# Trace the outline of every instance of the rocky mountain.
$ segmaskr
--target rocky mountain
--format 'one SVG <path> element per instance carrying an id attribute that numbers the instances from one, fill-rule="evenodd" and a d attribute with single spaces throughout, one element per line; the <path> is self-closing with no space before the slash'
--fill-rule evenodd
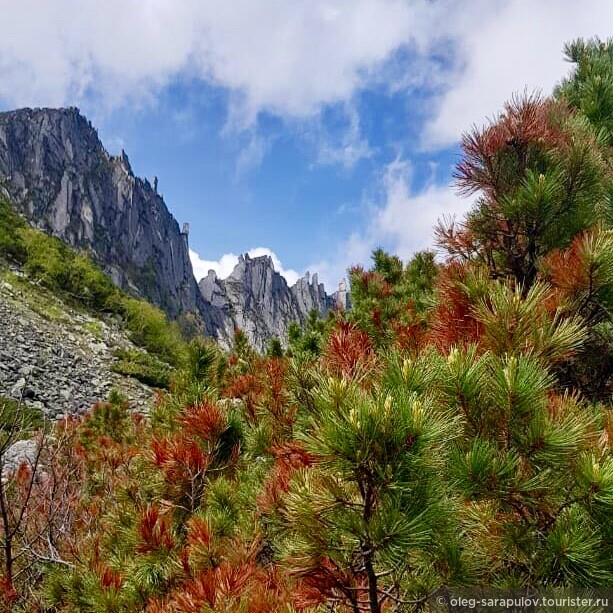
<path id="1" fill-rule="evenodd" d="M 149 180 L 135 177 L 125 151 L 117 156 L 110 155 L 103 146 L 94 127 L 76 108 L 62 109 L 24 109 L 0 113 L 0 179 L 21 214 L 35 226 L 76 247 L 86 249 L 120 287 L 143 297 L 164 309 L 173 318 L 190 312 L 196 314 L 207 334 L 228 345 L 237 326 L 244 330 L 252 343 L 262 350 L 271 337 L 285 338 L 290 321 L 304 322 L 311 308 L 324 315 L 337 301 L 336 295 L 329 297 L 315 275 L 302 278 L 292 288 L 274 269 L 271 259 L 242 257 L 231 276 L 223 281 L 210 274 L 197 285 L 189 257 L 187 224 L 181 229 L 157 191 L 157 179 Z"/>
<path id="2" fill-rule="evenodd" d="M 229 277 L 223 280 L 218 278 L 212 269 L 198 284 L 204 299 L 216 309 L 224 314 L 223 322 L 217 334 L 220 339 L 231 339 L 235 327 L 242 329 L 256 348 L 263 350 L 270 338 L 276 337 L 282 340 L 286 338 L 290 323 L 294 321 L 305 323 L 311 310 L 315 310 L 322 316 L 337 305 L 347 309 L 346 293 L 338 292 L 333 295 L 326 294 L 323 284 L 319 283 L 317 274 L 311 275 L 307 274 L 290 287 L 284 277 L 275 271 L 271 256 L 263 256 L 251 258 L 246 254 L 240 256 L 238 263 Z"/>
<path id="3" fill-rule="evenodd" d="M 201 300 L 188 255 L 187 238 L 157 192 L 155 183 L 134 176 L 126 153 L 113 157 L 104 148 L 95 129 L 75 108 L 62 109 L 23 109 L 0 114 L 0 176 L 19 210 L 32 224 L 74 246 L 87 248 L 120 287 L 138 293 L 161 307 L 173 317 L 183 312 L 201 310 Z"/>

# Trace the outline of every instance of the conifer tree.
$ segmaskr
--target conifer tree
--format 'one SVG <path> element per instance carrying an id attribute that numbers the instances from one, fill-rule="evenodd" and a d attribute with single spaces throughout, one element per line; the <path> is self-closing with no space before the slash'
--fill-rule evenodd
<path id="1" fill-rule="evenodd" d="M 426 314 L 433 304 L 433 286 L 438 271 L 433 252 L 417 252 L 406 265 L 397 257 L 389 254 L 379 248 L 372 252 L 373 267 L 366 272 L 362 267 L 355 267 L 350 270 L 351 293 L 352 308 L 347 317 L 373 338 L 378 346 L 388 345 L 397 342 L 414 345 L 419 337 Z"/>
<path id="2" fill-rule="evenodd" d="M 349 611 L 379 613 L 391 606 L 395 610 L 425 600 L 430 590 L 436 589 L 450 564 L 453 537 L 452 520 L 454 505 L 444 478 L 446 449 L 457 432 L 457 420 L 450 414 L 439 410 L 432 398 L 386 382 L 374 385 L 367 384 L 370 359 L 364 352 L 361 367 L 356 364 L 352 369 L 342 369 L 340 376 L 321 377 L 314 393 L 315 405 L 306 427 L 299 437 L 310 457 L 310 466 L 296 472 L 285 502 L 287 562 L 292 573 L 314 592 L 312 604 L 322 601 L 343 603 Z M 339 365 L 347 358 L 344 350 Z M 344 348 L 331 342 L 331 348 Z M 452 571 L 445 580 L 453 580 Z"/>
<path id="3" fill-rule="evenodd" d="M 560 381 L 579 390 L 589 398 L 604 402 L 610 401 L 613 390 L 613 234 L 611 230 L 595 229 L 590 232 L 577 236 L 568 250 L 557 250 L 548 255 L 541 267 L 544 275 L 554 286 L 560 306 L 567 312 L 582 317 L 586 323 L 586 340 L 581 350 L 573 360 L 560 365 L 557 370 Z"/>
<path id="4" fill-rule="evenodd" d="M 326 331 L 326 321 L 321 318 L 319 312 L 315 309 L 310 309 L 306 322 L 303 327 L 297 322 L 291 322 L 289 326 L 288 333 L 289 355 L 303 359 L 308 359 L 316 357 L 320 354 Z M 335 316 L 331 311 L 331 317 Z"/>
<path id="5" fill-rule="evenodd" d="M 564 51 L 566 59 L 575 66 L 571 76 L 563 80 L 556 90 L 556 95 L 560 96 L 574 108 L 579 110 L 589 121 L 609 146 L 613 145 L 613 40 L 602 41 L 597 38 L 589 40 L 578 39 L 565 45 Z"/>
<path id="6" fill-rule="evenodd" d="M 536 280 L 540 258 L 553 249 L 567 247 L 576 234 L 594 225 L 606 204 L 607 186 L 607 165 L 603 150 L 603 140 L 584 116 L 572 112 L 563 102 L 524 95 L 509 102 L 498 119 L 483 129 L 474 129 L 463 136 L 461 144 L 464 153 L 455 173 L 460 192 L 467 195 L 478 193 L 477 201 L 462 224 L 440 224 L 437 230 L 438 242 L 452 257 L 466 261 L 477 260 L 488 266 L 492 275 L 497 278 L 511 277 L 526 289 Z"/>

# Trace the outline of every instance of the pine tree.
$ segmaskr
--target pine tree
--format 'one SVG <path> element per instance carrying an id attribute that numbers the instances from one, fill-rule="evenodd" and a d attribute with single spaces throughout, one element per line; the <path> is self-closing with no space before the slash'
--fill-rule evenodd
<path id="1" fill-rule="evenodd" d="M 518 290 L 512 291 L 502 285 L 494 286 L 487 300 L 478 304 L 475 313 L 484 327 L 480 347 L 452 350 L 447 359 L 441 391 L 447 395 L 446 403 L 463 421 L 463 436 L 459 438 L 453 468 L 467 505 L 463 507 L 462 518 L 482 584 L 515 587 L 531 585 L 586 586 L 605 586 L 612 580 L 611 550 L 608 537 L 613 508 L 609 503 L 613 485 L 610 479 L 613 463 L 608 438 L 601 438 L 602 428 L 607 422 L 607 411 L 588 406 L 579 397 L 568 392 L 558 393 L 551 367 L 578 349 L 586 334 L 577 320 L 567 320 L 547 311 L 546 287 L 536 284 L 524 298 Z"/>
<path id="2" fill-rule="evenodd" d="M 613 392 L 613 231 L 596 229 L 576 238 L 567 250 L 557 250 L 548 255 L 542 265 L 543 274 L 554 286 L 560 306 L 568 313 L 580 316 L 587 324 L 585 343 L 575 359 L 558 366 L 558 376 L 562 382 L 579 390 L 589 398 L 603 402 L 609 401 Z"/>
<path id="3" fill-rule="evenodd" d="M 314 393 L 315 407 L 306 427 L 299 437 L 311 459 L 311 465 L 295 473 L 285 503 L 287 562 L 291 572 L 313 591 L 312 604 L 320 600 L 344 603 L 348 610 L 381 613 L 387 605 L 398 607 L 425 600 L 430 591 L 438 586 L 453 557 L 453 499 L 447 497 L 448 487 L 444 480 L 446 450 L 457 432 L 457 421 L 450 414 L 440 410 L 432 399 L 397 385 L 380 384 L 364 387 L 360 370 L 353 369 L 353 376 L 321 377 Z M 452 581 L 452 573 L 444 578 Z"/>
<path id="4" fill-rule="evenodd" d="M 556 90 L 556 94 L 564 99 L 571 105 L 582 113 L 603 137 L 609 146 L 613 145 L 613 40 L 601 41 L 598 37 L 587 41 L 579 39 L 565 45 L 564 51 L 566 59 L 575 66 L 571 76 L 563 80 Z"/>
<path id="5" fill-rule="evenodd" d="M 426 314 L 433 305 L 433 287 L 438 271 L 433 252 L 417 252 L 406 265 L 396 256 L 392 256 L 380 248 L 372 252 L 373 267 L 366 272 L 361 266 L 350 269 L 351 295 L 352 308 L 346 317 L 369 334 L 378 346 L 383 346 L 398 343 L 415 348 L 418 343 Z"/>
<path id="6" fill-rule="evenodd" d="M 603 151 L 604 141 L 583 115 L 572 113 L 563 102 L 525 95 L 508 102 L 499 118 L 483 129 L 475 129 L 463 136 L 461 143 L 463 154 L 455 174 L 460 192 L 467 195 L 480 194 L 463 224 L 440 224 L 437 230 L 438 242 L 452 257 L 466 261 L 477 260 L 485 264 L 495 278 L 510 277 L 527 289 L 536 279 L 540 259 L 554 248 L 566 248 L 578 233 L 594 224 L 605 206 L 608 186 L 606 158 Z"/>

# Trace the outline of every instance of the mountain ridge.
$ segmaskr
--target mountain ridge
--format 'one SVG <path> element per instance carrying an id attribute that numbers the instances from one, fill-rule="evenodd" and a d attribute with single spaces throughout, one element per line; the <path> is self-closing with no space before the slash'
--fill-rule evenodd
<path id="1" fill-rule="evenodd" d="M 205 300 L 229 314 L 223 336 L 230 337 L 236 327 L 244 331 L 257 349 L 263 350 L 270 339 L 274 337 L 279 338 L 282 342 L 286 339 L 291 322 L 305 323 L 311 310 L 315 310 L 321 317 L 334 308 L 348 309 L 347 293 L 337 292 L 330 295 L 326 293 L 323 283 L 319 283 L 317 273 L 312 275 L 308 272 L 290 286 L 284 276 L 275 270 L 272 258 L 268 255 L 252 257 L 243 253 L 230 275 L 224 279 L 220 279 L 213 269 L 200 280 L 198 285 Z"/>
<path id="2" fill-rule="evenodd" d="M 290 321 L 304 323 L 309 310 L 315 308 L 321 316 L 336 305 L 336 295 L 329 296 L 314 274 L 314 282 L 305 276 L 290 288 L 285 280 L 274 268 L 272 261 L 242 256 L 230 279 L 196 282 L 189 256 L 188 225 L 181 228 L 157 190 L 157 182 L 135 176 L 127 154 L 111 155 L 104 147 L 95 128 L 75 107 L 61 109 L 45 108 L 28 108 L 0 113 L 0 177 L 19 212 L 33 225 L 73 246 L 86 249 L 120 287 L 145 298 L 160 307 L 172 318 L 193 314 L 204 334 L 214 337 L 224 346 L 231 345 L 235 328 L 244 329 L 251 343 L 261 351 L 272 337 L 285 338 Z"/>

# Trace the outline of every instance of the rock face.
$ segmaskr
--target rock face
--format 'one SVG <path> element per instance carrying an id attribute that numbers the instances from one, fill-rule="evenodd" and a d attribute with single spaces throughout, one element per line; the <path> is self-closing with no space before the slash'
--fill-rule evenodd
<path id="1" fill-rule="evenodd" d="M 201 301 L 189 258 L 187 240 L 156 189 L 147 181 L 134 176 L 127 155 L 110 156 L 104 148 L 94 128 L 75 108 L 63 109 L 23 109 L 0 114 L 0 175 L 20 212 L 34 225 L 76 247 L 87 248 L 120 287 L 135 292 L 161 307 L 173 318 L 183 312 L 201 310 Z"/>
<path id="2" fill-rule="evenodd" d="M 216 336 L 224 344 L 230 344 L 235 326 L 244 331 L 251 342 L 258 350 L 263 350 L 270 338 L 277 337 L 284 343 L 291 322 L 296 321 L 302 324 L 307 320 L 310 311 L 314 309 L 321 315 L 325 315 L 329 310 L 337 305 L 342 308 L 347 308 L 346 296 L 326 294 L 323 284 L 319 283 L 316 273 L 311 277 L 308 273 L 290 287 L 283 276 L 275 271 L 271 257 L 265 256 L 251 258 L 246 254 L 240 256 L 238 263 L 229 277 L 223 280 L 218 278 L 212 269 L 199 283 L 199 287 L 205 301 L 212 306 L 221 317 Z"/>
<path id="3" fill-rule="evenodd" d="M 20 440 L 15 442 L 7 449 L 2 458 L 2 478 L 13 473 L 24 463 L 31 468 L 35 467 L 39 446 L 36 440 L 31 439 L 29 440 Z"/>
<path id="4" fill-rule="evenodd" d="M 243 329 L 254 346 L 262 350 L 272 336 L 285 340 L 290 321 L 304 322 L 312 308 L 323 315 L 336 304 L 338 295 L 328 296 L 314 274 L 312 279 L 307 275 L 290 288 L 283 277 L 276 272 L 269 257 L 254 258 L 242 257 L 229 279 L 221 281 L 211 274 L 197 284 L 193 274 L 187 242 L 188 224 L 181 229 L 157 191 L 157 176 L 152 182 L 135 177 L 126 154 L 111 156 L 104 148 L 91 124 L 74 108 L 64 109 L 23 109 L 0 114 L 0 177 L 19 211 L 35 226 L 75 247 L 86 249 L 109 274 L 117 285 L 158 305 L 172 318 L 191 312 L 197 314 L 205 332 L 227 346 L 231 343 L 235 326 Z M 341 290 L 338 299 L 343 307 L 347 306 L 346 296 Z"/>

